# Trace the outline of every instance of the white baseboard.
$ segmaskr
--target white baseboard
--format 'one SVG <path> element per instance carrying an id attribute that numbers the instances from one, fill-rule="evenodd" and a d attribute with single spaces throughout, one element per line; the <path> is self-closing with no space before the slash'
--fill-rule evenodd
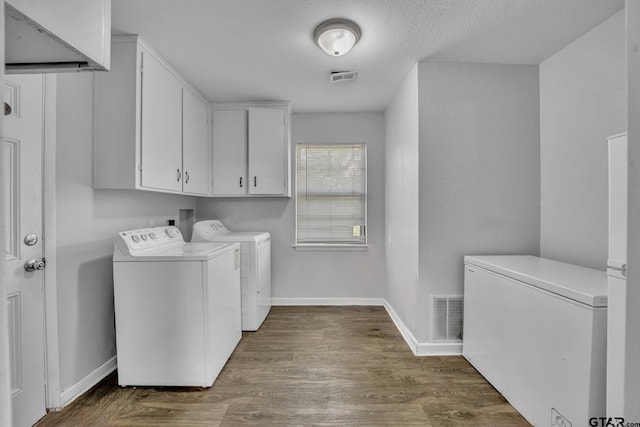
<path id="1" fill-rule="evenodd" d="M 384 298 L 272 298 L 272 306 L 303 306 L 308 305 L 331 306 L 345 306 L 349 305 L 370 306 L 383 306 L 385 302 Z"/>
<path id="2" fill-rule="evenodd" d="M 405 340 L 405 341 L 413 353 L 414 355 L 418 355 L 417 351 L 418 343 L 416 339 L 408 328 L 397 314 L 391 305 L 385 300 L 384 302 L 384 306 L 395 325 Z"/>
<path id="3" fill-rule="evenodd" d="M 448 342 L 444 343 L 418 343 L 417 348 L 415 354 L 418 356 L 445 356 L 462 355 L 462 342 Z"/>
<path id="4" fill-rule="evenodd" d="M 68 388 L 61 393 L 61 401 L 63 407 L 72 402 L 83 394 L 111 373 L 117 368 L 117 357 L 114 356 L 79 381 Z"/>
<path id="5" fill-rule="evenodd" d="M 391 305 L 385 300 L 383 305 L 414 355 L 419 356 L 433 356 L 456 355 L 462 355 L 462 342 L 432 343 L 426 343 L 418 342 L 417 340 L 395 311 Z"/>

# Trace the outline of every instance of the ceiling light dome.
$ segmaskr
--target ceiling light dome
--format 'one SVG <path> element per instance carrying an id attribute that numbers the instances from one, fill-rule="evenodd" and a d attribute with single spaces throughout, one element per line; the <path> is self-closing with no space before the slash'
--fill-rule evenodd
<path id="1" fill-rule="evenodd" d="M 320 48 L 328 54 L 332 56 L 341 56 L 349 52 L 354 45 L 358 42 L 361 36 L 361 31 L 359 26 L 351 20 L 339 18 L 335 18 L 323 22 L 317 26 L 314 32 L 314 39 Z"/>

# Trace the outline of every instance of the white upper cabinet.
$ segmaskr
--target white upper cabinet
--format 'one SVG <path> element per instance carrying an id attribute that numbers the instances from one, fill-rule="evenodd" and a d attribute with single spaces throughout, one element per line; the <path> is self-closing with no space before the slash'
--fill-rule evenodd
<path id="1" fill-rule="evenodd" d="M 230 195 L 234 196 L 247 194 L 248 183 L 247 178 L 247 121 L 248 115 L 246 110 L 213 110 L 213 145 L 212 149 L 213 161 L 212 173 L 213 177 L 213 195 Z"/>
<path id="2" fill-rule="evenodd" d="M 131 189 L 207 195 L 208 191 L 209 173 L 209 142 L 208 125 L 209 105 L 194 89 L 157 54 L 137 36 L 120 36 L 113 39 L 111 72 L 95 74 L 94 188 Z"/>
<path id="3" fill-rule="evenodd" d="M 142 166 L 141 187 L 178 191 L 182 191 L 182 84 L 157 58 L 146 52 L 142 52 L 141 129 L 141 160 Z"/>
<path id="4" fill-rule="evenodd" d="M 209 125 L 208 121 L 209 111 L 209 104 L 205 102 L 196 94 L 187 88 L 183 88 L 183 113 L 182 156 L 184 176 L 183 183 L 183 192 L 192 194 L 203 195 L 207 195 L 209 191 L 209 148 L 210 144 L 209 135 Z"/>
<path id="5" fill-rule="evenodd" d="M 270 103 L 250 104 L 241 103 L 237 104 L 213 105 L 213 166 L 212 170 L 213 180 L 213 196 L 281 196 L 290 197 L 290 108 L 288 103 Z"/>
<path id="6" fill-rule="evenodd" d="M 287 191 L 287 160 L 289 156 L 285 135 L 286 122 L 283 109 L 249 108 L 249 176 L 250 182 L 249 193 L 259 195 L 284 195 Z"/>
<path id="7" fill-rule="evenodd" d="M 111 0 L 5 0 L 5 7 L 5 59 L 7 73 L 80 71 L 85 70 L 108 70 L 110 66 L 111 26 Z"/>

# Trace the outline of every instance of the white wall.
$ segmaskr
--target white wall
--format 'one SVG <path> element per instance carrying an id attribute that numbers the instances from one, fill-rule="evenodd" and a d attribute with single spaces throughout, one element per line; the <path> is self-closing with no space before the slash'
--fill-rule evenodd
<path id="1" fill-rule="evenodd" d="M 607 252 L 607 137 L 626 131 L 626 80 L 624 11 L 623 10 L 540 64 L 541 176 L 541 256 L 599 269 L 606 268 Z"/>
<path id="2" fill-rule="evenodd" d="M 418 316 L 414 334 L 419 342 L 430 341 L 431 309 L 431 295 L 463 295 L 463 256 L 471 254 L 539 254 L 539 208 L 540 186 L 539 159 L 539 100 L 538 66 L 458 63 L 438 63 L 420 62 L 419 67 L 419 139 L 419 263 Z"/>
<path id="3" fill-rule="evenodd" d="M 272 235 L 272 294 L 274 298 L 384 298 L 385 280 L 384 247 L 384 119 L 382 114 L 370 113 L 361 114 L 355 113 L 327 114 L 293 114 L 292 135 L 293 143 L 307 143 L 364 142 L 368 146 L 368 252 L 320 251 L 297 251 L 293 248 L 295 231 L 295 204 L 293 198 L 199 199 L 197 203 L 197 219 L 221 219 L 230 229 L 238 231 L 246 230 L 269 231 Z M 295 161 L 295 147 L 292 147 L 292 155 Z"/>
<path id="4" fill-rule="evenodd" d="M 607 414 L 607 416 L 624 417 L 627 421 L 640 420 L 640 367 L 640 329 L 636 326 L 640 324 L 640 312 L 638 308 L 640 304 L 640 172 L 637 167 L 630 166 L 640 164 L 640 5 L 637 1 L 629 0 L 626 4 L 628 33 L 627 37 L 628 85 L 629 162 L 628 251 L 628 264 L 626 314 L 626 341 L 623 348 L 615 348 L 614 351 L 623 352 L 626 363 L 623 368 L 624 372 L 625 383 L 622 387 L 624 391 L 623 414 Z"/>
<path id="5" fill-rule="evenodd" d="M 92 190 L 92 74 L 72 74 L 60 74 L 58 78 L 56 182 L 57 246 L 57 275 L 61 390 L 67 390 L 116 354 L 113 306 L 112 256 L 113 252 L 113 238 L 118 231 L 149 226 L 149 219 L 177 218 L 179 209 L 195 209 L 195 200 L 189 197 L 130 191 Z"/>
<path id="6" fill-rule="evenodd" d="M 385 112 L 385 223 L 386 241 L 387 301 L 406 326 L 413 331 L 415 327 L 416 302 L 418 279 L 418 231 L 419 227 L 418 194 L 419 161 L 418 157 L 419 137 L 418 82 L 418 65 L 415 65 L 406 76 L 392 102 Z"/>

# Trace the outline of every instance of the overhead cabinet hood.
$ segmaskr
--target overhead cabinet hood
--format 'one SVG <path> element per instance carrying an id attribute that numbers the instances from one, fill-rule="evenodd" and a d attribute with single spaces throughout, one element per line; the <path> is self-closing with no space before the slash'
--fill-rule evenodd
<path id="1" fill-rule="evenodd" d="M 5 0 L 5 73 L 33 73 L 85 71 L 104 71 L 110 68 L 111 12 L 111 0 Z"/>

